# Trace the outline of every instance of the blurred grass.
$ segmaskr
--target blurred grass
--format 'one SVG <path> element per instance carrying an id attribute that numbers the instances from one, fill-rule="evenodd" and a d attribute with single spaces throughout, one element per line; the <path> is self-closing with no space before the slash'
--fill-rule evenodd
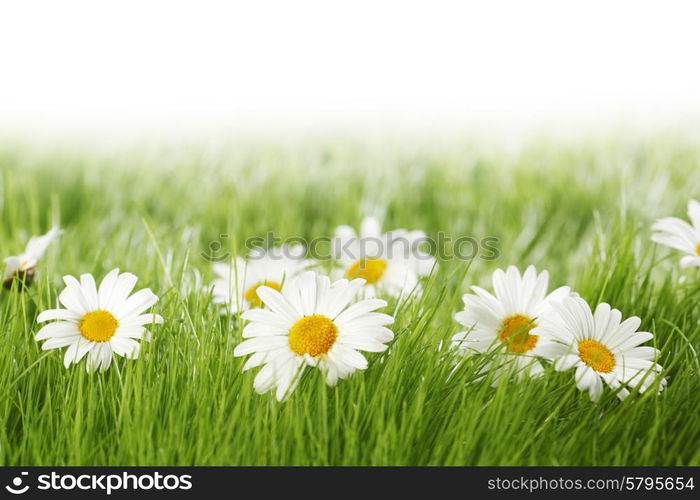
<path id="1" fill-rule="evenodd" d="M 0 464 L 5 465 L 427 465 L 700 465 L 700 367 L 698 362 L 700 279 L 697 270 L 687 270 L 682 284 L 677 255 L 651 244 L 648 227 L 655 218 L 667 215 L 683 216 L 686 199 L 700 196 L 700 149 L 688 143 L 659 140 L 651 143 L 624 142 L 574 147 L 535 142 L 516 155 L 464 146 L 428 150 L 392 148 L 372 149 L 341 143 L 294 148 L 270 147 L 232 148 L 216 152 L 149 150 L 95 156 L 66 150 L 43 155 L 9 145 L 0 146 L 0 254 L 17 255 L 30 235 L 40 233 L 59 220 L 66 233 L 39 267 L 38 280 L 28 294 L 2 292 L 0 299 L 0 388 Z M 330 236 L 336 224 L 356 224 L 370 211 L 385 217 L 385 228 L 423 229 L 430 235 L 498 237 L 500 256 L 497 260 L 443 261 L 437 274 L 425 282 L 426 294 L 396 310 L 395 340 L 387 354 L 370 356 L 370 369 L 328 389 L 316 371 L 309 371 L 291 399 L 282 405 L 252 390 L 253 373 L 240 374 L 244 360 L 231 356 L 242 326 L 233 318 L 220 317 L 198 284 L 194 270 L 211 280 L 209 264 L 201 255 L 213 241 L 221 241 L 237 254 L 245 251 L 244 238 L 273 232 L 281 238 Z M 541 381 L 511 381 L 494 389 L 475 380 L 482 359 L 472 357 L 455 367 L 447 342 L 458 327 L 451 318 L 469 284 L 489 285 L 492 270 L 511 264 L 549 269 L 554 286 L 569 283 L 590 302 L 608 301 L 626 316 L 641 315 L 644 328 L 653 332 L 670 385 L 662 395 L 634 395 L 621 403 L 610 393 L 597 405 L 575 389 L 572 373 L 548 373 Z M 53 305 L 64 274 L 94 273 L 99 278 L 114 267 L 133 272 L 162 298 L 156 308 L 166 319 L 135 363 L 119 358 L 109 373 L 87 376 L 82 364 L 65 371 L 59 351 L 42 352 L 34 337 L 37 313 Z"/>

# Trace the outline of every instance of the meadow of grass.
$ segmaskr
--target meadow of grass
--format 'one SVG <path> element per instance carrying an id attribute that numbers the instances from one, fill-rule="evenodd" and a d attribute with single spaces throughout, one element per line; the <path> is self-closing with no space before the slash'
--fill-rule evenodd
<path id="1" fill-rule="evenodd" d="M 679 269 L 678 255 L 649 241 L 652 220 L 667 215 L 685 216 L 686 199 L 700 196 L 700 148 L 682 141 L 659 140 L 651 142 L 614 142 L 585 146 L 534 144 L 515 154 L 456 145 L 434 148 L 368 147 L 345 142 L 308 145 L 304 147 L 251 146 L 217 149 L 146 149 L 107 154 L 55 150 L 45 154 L 7 144 L 0 149 L 0 252 L 3 256 L 19 254 L 28 238 L 59 222 L 66 232 L 38 267 L 36 282 L 28 292 L 4 291 L 0 296 L 0 465 L 700 465 L 700 306 L 700 272 Z M 244 360 L 231 354 L 241 337 L 241 322 L 219 314 L 204 286 L 211 281 L 210 262 L 201 256 L 215 240 L 234 253 L 244 253 L 246 237 L 274 232 L 280 238 L 329 236 L 337 224 L 356 224 L 369 212 L 381 215 L 385 228 L 423 229 L 430 235 L 498 237 L 500 254 L 496 260 L 443 259 L 436 273 L 423 282 L 423 298 L 387 306 L 396 317 L 394 342 L 386 353 L 368 355 L 370 367 L 330 389 L 317 371 L 308 371 L 294 394 L 284 404 L 253 392 L 253 373 L 240 373 Z M 597 405 L 574 387 L 573 372 L 557 373 L 550 368 L 541 380 L 511 380 L 494 388 L 477 378 L 484 358 L 456 359 L 449 349 L 449 339 L 461 327 L 451 319 L 471 283 L 489 287 L 491 271 L 511 264 L 549 270 L 553 286 L 569 284 L 593 305 L 603 300 L 643 321 L 641 329 L 653 332 L 669 387 L 661 394 L 632 395 L 621 403 L 609 390 Z M 155 309 L 165 320 L 135 362 L 118 358 L 108 373 L 87 375 L 83 363 L 65 370 L 60 351 L 42 351 L 34 338 L 37 313 L 54 305 L 65 274 L 93 273 L 99 279 L 114 266 L 134 273 L 161 298 Z"/>

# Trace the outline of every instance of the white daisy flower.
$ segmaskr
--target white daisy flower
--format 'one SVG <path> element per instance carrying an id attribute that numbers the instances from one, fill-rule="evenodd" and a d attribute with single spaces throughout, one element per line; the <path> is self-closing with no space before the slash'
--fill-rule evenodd
<path id="1" fill-rule="evenodd" d="M 279 291 L 285 282 L 310 266 L 314 262 L 304 259 L 305 249 L 302 245 L 275 247 L 266 251 L 262 249 L 255 249 L 249 254 L 248 259 L 237 257 L 233 260 L 233 265 L 218 263 L 213 263 L 213 270 L 216 276 L 213 282 L 213 303 L 225 306 L 224 311 L 232 314 L 261 306 L 261 302 L 256 292 L 257 288 L 264 285 Z"/>
<path id="2" fill-rule="evenodd" d="M 418 277 L 429 275 L 435 264 L 435 258 L 420 249 L 420 244 L 426 240 L 425 232 L 400 229 L 381 234 L 380 222 L 374 217 L 367 217 L 362 221 L 359 238 L 352 227 L 345 225 L 340 226 L 336 229 L 334 241 L 334 253 L 342 268 L 342 276 L 347 279 L 361 278 L 366 281 L 364 297 L 373 297 L 380 294 L 385 294 L 392 297 L 404 297 L 415 289 L 418 293 Z"/>
<path id="3" fill-rule="evenodd" d="M 53 228 L 42 236 L 34 236 L 29 240 L 23 253 L 17 256 L 13 256 L 9 257 L 4 260 L 6 267 L 3 280 L 4 288 L 11 289 L 14 278 L 17 278 L 27 286 L 31 283 L 35 275 L 35 270 L 36 266 L 45 253 L 49 245 L 61 235 L 63 231 L 58 228 Z"/>
<path id="4" fill-rule="evenodd" d="M 150 333 L 145 329 L 145 325 L 163 323 L 163 318 L 156 314 L 144 312 L 157 302 L 158 298 L 150 289 L 142 289 L 130 296 L 138 278 L 130 273 L 119 273 L 119 269 L 114 269 L 105 276 L 98 289 L 92 274 L 82 274 L 79 281 L 72 276 L 64 276 L 66 287 L 59 296 L 59 301 L 67 309 L 52 309 L 44 311 L 37 318 L 38 322 L 57 320 L 42 327 L 35 337 L 37 341 L 46 340 L 42 346 L 43 351 L 68 346 L 64 358 L 64 364 L 67 369 L 71 363 L 77 363 L 87 355 L 86 368 L 89 373 L 98 369 L 102 371 L 108 370 L 114 353 L 132 360 L 138 357 L 140 349 L 139 339 L 150 340 Z"/>
<path id="5" fill-rule="evenodd" d="M 384 326 L 393 323 L 393 316 L 372 311 L 386 306 L 385 300 L 367 299 L 352 303 L 364 284 L 364 280 L 357 279 L 350 281 L 342 279 L 331 284 L 329 278 L 310 271 L 304 273 L 285 286 L 281 293 L 273 288 L 261 285 L 256 292 L 265 305 L 266 309 L 252 309 L 243 313 L 243 318 L 249 321 L 243 331 L 244 341 L 235 348 L 234 356 L 252 355 L 244 365 L 243 371 L 259 366 L 264 365 L 255 378 L 254 387 L 257 392 L 262 394 L 276 387 L 276 397 L 280 401 L 294 390 L 306 366 L 317 367 L 325 373 L 326 383 L 334 386 L 338 379 L 344 379 L 357 370 L 364 370 L 368 365 L 366 358 L 357 351 L 381 352 L 387 349 L 386 343 L 393 339 L 393 332 Z"/>
<path id="6" fill-rule="evenodd" d="M 464 310 L 455 314 L 455 320 L 468 329 L 455 334 L 452 339 L 453 346 L 459 354 L 468 355 L 479 353 L 490 353 L 493 357 L 487 368 L 495 368 L 494 385 L 502 375 L 515 373 L 520 376 L 527 375 L 534 377 L 543 374 L 543 368 L 537 356 L 549 357 L 553 344 L 551 340 L 541 337 L 536 330 L 542 320 L 553 313 L 551 308 L 552 304 L 571 294 L 570 287 L 561 287 L 548 294 L 549 277 L 547 270 L 538 274 L 533 266 L 528 267 L 522 277 L 517 267 L 511 266 L 505 272 L 499 269 L 494 272 L 492 278 L 494 295 L 477 286 L 471 286 L 473 293 L 463 295 Z"/>
<path id="7" fill-rule="evenodd" d="M 655 361 L 659 351 L 652 347 L 640 345 L 654 337 L 650 332 L 636 332 L 642 321 L 637 317 L 630 317 L 623 322 L 620 310 L 613 309 L 606 303 L 599 304 L 593 314 L 587 302 L 579 297 L 569 297 L 558 303 L 552 305 L 559 315 L 549 319 L 537 330 L 540 335 L 551 339 L 555 342 L 556 348 L 552 350 L 555 370 L 564 371 L 576 367 L 575 377 L 578 390 L 588 390 L 592 400 L 597 402 L 603 391 L 603 381 L 613 389 L 620 389 L 617 394 L 620 399 L 624 399 L 629 393 L 629 389 L 638 388 L 642 393 L 653 385 L 662 369 Z M 660 380 L 659 390 L 663 390 L 666 380 Z"/>
<path id="8" fill-rule="evenodd" d="M 688 254 L 681 258 L 680 263 L 682 267 L 689 267 L 700 266 L 700 203 L 695 200 L 689 200 L 687 207 L 687 211 L 691 224 L 681 219 L 674 217 L 669 217 L 660 219 L 652 226 L 652 230 L 656 231 L 652 236 L 652 240 L 656 242 Z"/>

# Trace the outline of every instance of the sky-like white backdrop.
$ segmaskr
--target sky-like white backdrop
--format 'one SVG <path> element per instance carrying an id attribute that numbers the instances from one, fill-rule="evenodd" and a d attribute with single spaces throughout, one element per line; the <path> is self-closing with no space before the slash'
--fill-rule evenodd
<path id="1" fill-rule="evenodd" d="M 646 128 L 689 123 L 700 117 L 700 3 L 691 1 L 596 0 L 464 1 L 313 0 L 271 1 L 82 0 L 48 1 L 1 1 L 0 20 L 0 130 L 51 134 L 69 131 L 146 133 L 157 131 L 200 132 L 216 128 L 235 127 L 250 130 L 327 130 L 331 128 L 437 130 L 462 127 L 518 130 L 623 124 Z"/>

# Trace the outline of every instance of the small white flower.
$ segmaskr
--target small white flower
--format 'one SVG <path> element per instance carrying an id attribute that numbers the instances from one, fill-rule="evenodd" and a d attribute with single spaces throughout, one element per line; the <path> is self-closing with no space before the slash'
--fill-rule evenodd
<path id="1" fill-rule="evenodd" d="M 4 260 L 6 267 L 3 280 L 5 288 L 11 288 L 13 279 L 16 277 L 24 281 L 24 285 L 29 285 L 34 278 L 36 266 L 45 253 L 49 245 L 62 234 L 62 230 L 57 228 L 53 228 L 43 235 L 30 238 L 23 253 L 17 256 L 10 256 Z"/>
<path id="2" fill-rule="evenodd" d="M 361 278 L 366 281 L 364 297 L 372 297 L 383 294 L 392 297 L 405 297 L 413 291 L 419 293 L 418 278 L 429 274 L 435 265 L 435 258 L 420 249 L 420 244 L 426 240 L 425 232 L 399 229 L 382 234 L 379 221 L 374 217 L 367 217 L 362 221 L 359 238 L 352 227 L 345 225 L 340 226 L 336 229 L 334 241 L 334 253 L 342 268 L 342 276 L 347 279 Z"/>
<path id="3" fill-rule="evenodd" d="M 149 289 L 142 289 L 130 296 L 138 278 L 130 273 L 119 273 L 119 269 L 114 269 L 105 276 L 98 289 L 92 274 L 82 274 L 79 281 L 72 276 L 64 276 L 66 287 L 59 296 L 59 300 L 66 309 L 49 309 L 38 315 L 37 322 L 57 320 L 42 327 L 35 337 L 37 341 L 46 340 L 42 346 L 43 351 L 68 346 L 64 358 L 64 364 L 67 369 L 71 363 L 77 363 L 88 354 L 86 368 L 89 374 L 97 369 L 104 371 L 109 368 L 114 354 L 133 359 L 138 357 L 140 349 L 139 339 L 150 340 L 150 334 L 143 326 L 163 322 L 163 318 L 155 313 L 144 313 L 159 300 Z"/>
<path id="4" fill-rule="evenodd" d="M 548 294 L 549 277 L 547 270 L 538 274 L 534 266 L 529 266 L 522 276 L 516 267 L 510 266 L 506 272 L 499 269 L 494 272 L 492 278 L 494 295 L 477 286 L 471 286 L 473 293 L 463 295 L 464 310 L 455 314 L 455 320 L 468 329 L 454 335 L 452 339 L 453 345 L 458 353 L 466 356 L 478 353 L 489 353 L 494 357 L 487 368 L 495 369 L 494 384 L 505 374 L 527 375 L 534 377 L 542 375 L 543 368 L 537 356 L 548 357 L 551 353 L 553 342 L 547 338 L 541 337 L 537 331 L 539 325 L 547 316 L 553 314 L 552 304 L 570 295 L 570 287 L 563 286 Z"/>
<path id="5" fill-rule="evenodd" d="M 246 260 L 237 256 L 231 265 L 223 263 L 214 263 L 212 267 L 216 277 L 213 282 L 213 303 L 225 306 L 224 311 L 231 314 L 247 310 L 254 307 L 260 307 L 261 302 L 256 293 L 257 288 L 264 285 L 279 291 L 285 282 L 294 277 L 314 263 L 304 259 L 305 251 L 302 245 L 286 246 L 275 247 L 268 250 L 256 249 L 251 252 Z"/>
<path id="6" fill-rule="evenodd" d="M 655 232 L 651 237 L 653 241 L 683 252 L 687 254 L 681 258 L 680 263 L 682 267 L 689 267 L 700 266 L 700 203 L 695 200 L 689 200 L 687 207 L 687 211 L 691 224 L 681 219 L 674 217 L 663 218 L 656 221 L 652 228 Z"/>
<path id="7" fill-rule="evenodd" d="M 613 309 L 606 303 L 599 304 L 593 314 L 587 302 L 579 297 L 571 297 L 552 305 L 559 315 L 547 321 L 537 330 L 539 334 L 554 341 L 557 347 L 551 353 L 555 369 L 562 371 L 576 367 L 575 377 L 578 390 L 588 390 L 592 400 L 597 402 L 603 391 L 603 381 L 613 389 L 621 389 L 616 393 L 621 400 L 629 394 L 629 389 L 638 388 L 642 393 L 655 383 L 662 368 L 655 361 L 659 352 L 651 346 L 639 346 L 654 337 L 650 332 L 636 332 L 642 321 L 637 317 L 630 317 L 623 322 L 620 310 Z M 666 383 L 664 378 L 659 385 L 659 390 L 663 390 Z"/>
<path id="8" fill-rule="evenodd" d="M 249 321 L 243 331 L 244 341 L 235 348 L 234 356 L 252 355 L 244 365 L 243 371 L 259 366 L 264 365 L 255 378 L 254 389 L 261 394 L 276 388 L 276 398 L 281 400 L 294 390 L 306 366 L 318 367 L 325 375 L 326 381 L 330 386 L 347 377 L 355 371 L 367 368 L 369 362 L 358 351 L 381 352 L 387 349 L 386 343 L 393 339 L 393 332 L 384 326 L 393 323 L 393 316 L 372 311 L 386 306 L 385 300 L 367 299 L 351 304 L 364 284 L 362 279 L 336 281 L 331 284 L 329 278 L 311 271 L 304 273 L 285 286 L 281 293 L 273 288 L 262 286 L 257 289 L 257 294 L 265 305 L 266 309 L 252 309 L 243 313 L 243 318 Z"/>

